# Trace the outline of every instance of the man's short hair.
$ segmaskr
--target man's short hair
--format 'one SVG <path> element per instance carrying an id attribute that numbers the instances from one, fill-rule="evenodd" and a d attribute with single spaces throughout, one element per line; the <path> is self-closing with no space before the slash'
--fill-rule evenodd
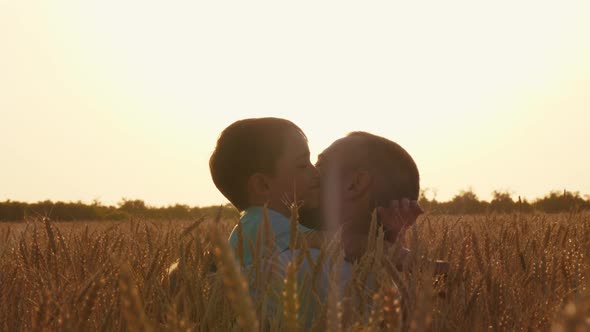
<path id="1" fill-rule="evenodd" d="M 363 168 L 369 170 L 375 179 L 374 196 L 376 206 L 389 206 L 391 200 L 400 200 L 404 198 L 411 200 L 417 200 L 420 192 L 419 173 L 417 166 L 410 154 L 398 144 L 383 137 L 360 131 L 356 131 L 348 134 L 347 136 L 360 138 L 363 149 L 368 153 L 364 156 L 368 159 L 359 161 Z"/>
<path id="2" fill-rule="evenodd" d="M 249 207 L 247 187 L 247 182 L 250 176 L 256 173 L 274 174 L 277 160 L 281 157 L 284 150 L 287 135 L 294 131 L 306 138 L 305 134 L 297 125 L 285 119 L 268 117 L 244 119 L 234 122 L 223 131 L 217 141 L 215 149 L 209 161 L 210 170 L 213 181 L 222 194 L 241 212 Z"/>

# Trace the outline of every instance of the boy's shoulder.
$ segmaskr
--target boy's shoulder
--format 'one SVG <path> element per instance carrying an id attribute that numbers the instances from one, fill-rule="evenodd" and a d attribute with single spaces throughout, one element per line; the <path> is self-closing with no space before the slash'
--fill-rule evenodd
<path id="1" fill-rule="evenodd" d="M 267 214 L 271 230 L 275 239 L 275 245 L 280 251 L 288 246 L 290 235 L 290 219 L 277 211 L 270 209 L 266 209 Z M 246 209 L 242 214 L 239 222 L 242 228 L 242 235 L 246 242 L 250 241 L 254 243 L 261 225 L 263 224 L 265 208 L 256 206 Z M 229 239 L 231 246 L 236 246 L 238 234 L 236 225 L 231 234 Z M 298 226 L 298 231 L 305 233 L 312 230 L 300 224 Z"/>
<path id="2" fill-rule="evenodd" d="M 244 211 L 240 218 L 240 222 L 244 230 L 247 229 L 252 229 L 257 231 L 259 226 L 263 223 L 265 216 L 265 209 L 273 233 L 277 234 L 291 231 L 290 230 L 290 218 L 274 210 L 262 207 L 257 206 L 248 208 Z M 301 232 L 306 232 L 312 230 L 298 223 L 298 230 Z"/>

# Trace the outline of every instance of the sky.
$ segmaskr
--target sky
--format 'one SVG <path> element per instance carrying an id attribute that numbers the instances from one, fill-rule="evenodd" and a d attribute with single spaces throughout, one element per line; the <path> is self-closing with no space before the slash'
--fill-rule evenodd
<path id="1" fill-rule="evenodd" d="M 328 144 L 354 130 L 365 130 L 398 142 L 415 158 L 421 173 L 421 187 L 440 200 L 450 199 L 461 190 L 472 189 L 480 198 L 489 199 L 493 190 L 503 190 L 532 199 L 554 190 L 570 190 L 590 194 L 590 17 L 590 1 L 398 1 L 264 1 L 0 1 L 0 198 L 32 202 L 46 199 L 114 204 L 123 199 L 142 199 L 154 207 L 178 203 L 201 206 L 227 202 L 212 183 L 207 163 L 220 131 L 237 119 L 266 116 L 285 117 L 300 126 L 308 136 L 313 161 Z"/>

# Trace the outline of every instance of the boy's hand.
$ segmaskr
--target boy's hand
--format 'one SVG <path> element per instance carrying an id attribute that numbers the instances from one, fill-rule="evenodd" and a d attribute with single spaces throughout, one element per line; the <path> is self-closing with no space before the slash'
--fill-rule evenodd
<path id="1" fill-rule="evenodd" d="M 385 240 L 392 243 L 397 239 L 398 235 L 401 231 L 415 223 L 416 220 L 419 215 L 423 214 L 423 211 L 415 200 L 411 201 L 407 199 L 403 199 L 400 201 L 396 200 L 392 200 L 389 207 L 377 207 L 377 213 L 384 229 L 385 235 Z"/>

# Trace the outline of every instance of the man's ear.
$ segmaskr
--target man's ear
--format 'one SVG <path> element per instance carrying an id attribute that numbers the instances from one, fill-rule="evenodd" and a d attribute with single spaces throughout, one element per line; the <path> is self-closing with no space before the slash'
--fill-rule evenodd
<path id="1" fill-rule="evenodd" d="M 350 197 L 356 197 L 364 195 L 370 191 L 372 184 L 373 179 L 369 172 L 365 171 L 356 171 L 352 176 L 350 181 L 346 189 L 347 193 Z"/>
<path id="2" fill-rule="evenodd" d="M 265 202 L 268 198 L 270 189 L 270 185 L 267 176 L 261 173 L 255 173 L 248 178 L 247 186 L 250 197 L 254 200 L 259 201 L 263 201 Z"/>

